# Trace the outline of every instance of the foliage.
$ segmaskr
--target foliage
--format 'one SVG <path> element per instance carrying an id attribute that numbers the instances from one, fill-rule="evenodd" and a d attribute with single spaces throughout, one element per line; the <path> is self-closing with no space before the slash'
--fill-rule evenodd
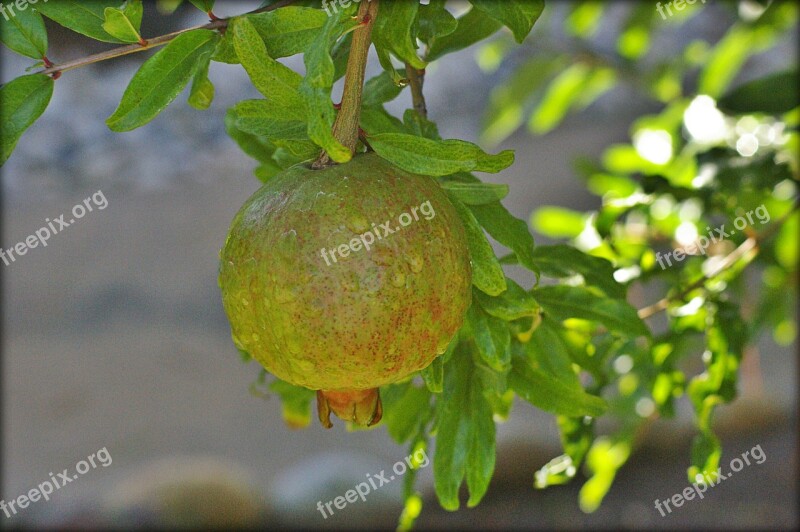
<path id="1" fill-rule="evenodd" d="M 746 346 L 766 327 L 781 344 L 793 341 L 796 326 L 789 316 L 796 293 L 798 140 L 797 71 L 778 72 L 732 87 L 742 66 L 754 55 L 770 49 L 796 24 L 797 6 L 790 2 L 727 7 L 725 34 L 714 44 L 692 39 L 676 54 L 653 54 L 656 37 L 689 21 L 700 4 L 664 22 L 650 3 L 613 7 L 626 10 L 614 49 L 600 53 L 593 43 L 611 6 L 595 0 L 558 5 L 566 12 L 563 35 L 549 35 L 550 25 L 539 23 L 540 33 L 526 39 L 545 9 L 543 0 L 472 0 L 463 13 L 441 0 L 420 3 L 382 1 L 372 38 L 384 71 L 365 85 L 360 126 L 366 134 L 362 146 L 410 171 L 436 176 L 456 207 L 467 230 L 474 271 L 473 302 L 464 325 L 445 353 L 415 378 L 381 389 L 388 435 L 415 451 L 436 440 L 434 467 L 436 493 L 443 508 L 454 510 L 460 506 L 459 487 L 466 482 L 469 507 L 478 504 L 488 489 L 495 465 L 495 424 L 509 417 L 515 396 L 556 416 L 565 452 L 534 474 L 537 488 L 569 481 L 584 463 L 590 475 L 581 492 L 581 508 L 595 510 L 635 446 L 637 433 L 656 417 L 673 417 L 678 399 L 685 394 L 696 410 L 698 431 L 688 472 L 715 471 L 721 449 L 711 427 L 714 406 L 735 399 L 739 366 Z M 254 174 L 264 182 L 283 169 L 326 152 L 339 163 L 352 156 L 331 132 L 337 112 L 331 100 L 332 85 L 342 77 L 354 29 L 356 4 L 327 12 L 319 1 L 268 2 L 256 11 L 225 20 L 214 16 L 214 1 L 192 1 L 212 22 L 167 39 L 145 39 L 139 32 L 144 9 L 140 0 L 54 1 L 36 4 L 9 21 L 1 19 L 3 43 L 13 51 L 36 60 L 43 68 L 0 87 L 1 164 L 7 160 L 24 131 L 46 110 L 56 79 L 67 70 L 49 61 L 45 18 L 92 39 L 146 49 L 165 45 L 141 65 L 107 124 L 113 131 L 127 131 L 148 124 L 190 84 L 188 102 L 199 110 L 211 106 L 215 90 L 208 76 L 210 62 L 240 63 L 263 98 L 239 102 L 227 111 L 225 128 L 245 153 L 259 162 Z M 579 160 L 578 171 L 590 191 L 602 198 L 600 208 L 587 214 L 549 206 L 534 213 L 530 223 L 543 235 L 569 242 L 535 247 L 526 223 L 513 217 L 501 203 L 509 187 L 484 183 L 472 172 L 498 172 L 514 163 L 511 151 L 492 155 L 466 140 L 440 139 L 436 125 L 415 109 L 395 118 L 383 106 L 409 87 L 413 71 L 496 34 L 477 54 L 478 64 L 487 71 L 516 66 L 493 92 L 486 112 L 482 144 L 498 144 L 527 122 L 529 132 L 543 135 L 622 84 L 654 102 L 660 110 L 633 123 L 630 143 L 609 146 L 600 162 Z M 282 397 L 286 419 L 293 427 L 309 424 L 313 393 L 278 381 L 266 382 L 263 372 L 257 384 Z M 662 269 L 659 263 L 670 249 L 687 245 L 721 224 L 731 225 L 749 212 L 760 216 L 738 231 Z M 629 288 L 651 285 L 667 295 L 657 304 L 637 311 L 627 300 Z M 401 526 L 410 527 L 422 504 L 409 474 Z M 517 265 L 535 273 L 536 285 L 526 289 L 507 277 L 503 266 Z M 306 74 L 299 74 L 276 60 L 303 53 Z M 604 415 L 616 420 L 614 433 L 597 435 L 594 420 Z M 666 321 L 651 329 L 644 320 L 665 309 Z M 496 257 L 487 235 L 510 251 L 505 257 Z M 705 368 L 693 376 L 688 361 L 700 359 Z M 180 2 L 170 1 L 160 7 L 174 9 Z"/>

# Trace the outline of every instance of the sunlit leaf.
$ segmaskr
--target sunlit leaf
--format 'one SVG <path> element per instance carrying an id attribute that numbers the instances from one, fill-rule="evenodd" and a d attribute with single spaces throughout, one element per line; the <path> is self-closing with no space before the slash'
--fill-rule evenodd
<path id="1" fill-rule="evenodd" d="M 544 0 L 503 0 L 501 3 L 494 0 L 470 0 L 475 7 L 506 26 L 511 29 L 517 42 L 520 43 L 525 39 L 544 10 Z"/>

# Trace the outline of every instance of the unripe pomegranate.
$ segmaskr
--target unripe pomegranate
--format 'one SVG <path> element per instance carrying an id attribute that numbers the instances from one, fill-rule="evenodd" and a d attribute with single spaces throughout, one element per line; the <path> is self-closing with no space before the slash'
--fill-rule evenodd
<path id="1" fill-rule="evenodd" d="M 434 179 L 405 172 L 372 153 L 355 156 L 351 162 L 313 171 L 307 164 L 293 167 L 272 178 L 246 202 L 234 220 L 221 255 L 220 283 L 224 307 L 231 325 L 234 342 L 277 377 L 290 383 L 318 391 L 318 408 L 322 424 L 330 427 L 330 410 L 343 419 L 367 426 L 376 423 L 382 415 L 378 387 L 398 381 L 428 366 L 445 349 L 461 325 L 471 301 L 471 267 L 464 228 L 451 202 Z"/>

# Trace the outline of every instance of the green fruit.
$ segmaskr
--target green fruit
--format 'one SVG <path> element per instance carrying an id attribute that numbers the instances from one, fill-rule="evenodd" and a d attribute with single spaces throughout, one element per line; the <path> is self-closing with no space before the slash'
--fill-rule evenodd
<path id="1" fill-rule="evenodd" d="M 329 409 L 344 419 L 367 425 L 378 421 L 381 411 L 377 387 L 399 381 L 428 366 L 447 346 L 460 327 L 471 301 L 471 269 L 465 230 L 452 204 L 434 179 L 400 170 L 375 154 L 363 154 L 348 163 L 314 171 L 304 164 L 293 167 L 272 178 L 246 202 L 234 220 L 221 256 L 220 282 L 224 307 L 231 325 L 234 342 L 281 380 L 318 391 L 321 422 L 329 427 Z"/>

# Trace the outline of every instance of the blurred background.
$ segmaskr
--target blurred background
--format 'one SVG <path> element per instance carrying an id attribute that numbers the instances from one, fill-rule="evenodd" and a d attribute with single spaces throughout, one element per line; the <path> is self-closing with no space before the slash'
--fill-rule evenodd
<path id="1" fill-rule="evenodd" d="M 209 74 L 218 94 L 210 110 L 201 113 L 184 104 L 182 97 L 153 122 L 128 134 L 112 134 L 104 124 L 143 57 L 137 55 L 66 73 L 57 83 L 52 103 L 41 119 L 28 131 L 2 171 L 2 245 L 6 249 L 100 190 L 108 201 L 107 209 L 94 211 L 9 266 L 3 265 L 3 475 L 0 499 L 12 499 L 104 447 L 114 462 L 93 470 L 9 520 L 0 515 L 0 526 L 46 527 L 164 526 L 393 527 L 402 508 L 400 482 L 391 483 L 324 520 L 316 508 L 408 455 L 381 429 L 348 433 L 339 421 L 331 431 L 316 425 L 298 432 L 284 426 L 278 397 L 257 397 L 249 392 L 259 367 L 240 362 L 221 304 L 216 280 L 218 255 L 233 215 L 260 184 L 251 172 L 255 165 L 226 135 L 222 119 L 228 106 L 257 95 L 241 67 L 214 63 Z M 484 178 L 512 186 L 504 205 L 522 220 L 543 204 L 588 211 L 599 204 L 576 176 L 576 158 L 597 159 L 610 144 L 629 141 L 629 127 L 639 117 L 664 107 L 635 86 L 648 80 L 638 65 L 684 54 L 690 42 L 716 43 L 755 3 L 698 2 L 676 17 L 661 18 L 653 3 L 606 3 L 575 15 L 573 3 L 551 1 L 524 46 L 513 49 L 507 35 L 449 56 L 428 70 L 425 87 L 431 119 L 438 123 L 442 136 L 481 142 L 484 147 L 516 149 L 517 162 L 510 170 Z M 585 515 L 577 506 L 581 475 L 570 485 L 534 490 L 533 473 L 562 451 L 553 417 L 520 402 L 498 432 L 497 470 L 489 493 L 478 508 L 449 513 L 440 509 L 433 493 L 431 467 L 420 470 L 418 481 L 425 503 L 417 528 L 623 527 L 627 528 L 730 527 L 793 528 L 797 526 L 797 364 L 793 344 L 780 346 L 765 334 L 744 361 L 739 400 L 720 410 L 716 427 L 723 441 L 723 464 L 759 444 L 767 456 L 765 463 L 749 467 L 663 518 L 653 504 L 685 489 L 692 429 L 691 410 L 685 403 L 674 420 L 654 421 L 597 512 Z M 518 75 L 520 66 L 543 54 L 565 54 L 564 70 L 581 57 L 631 53 L 627 81 L 588 100 L 583 108 L 549 124 L 544 118 L 528 120 L 531 105 L 504 86 L 537 82 Z M 748 57 L 736 79 L 742 81 L 797 64 L 796 21 L 790 29 Z M 204 21 L 202 14 L 189 8 L 158 18 L 147 3 L 143 35 L 157 35 Z M 54 61 L 59 62 L 103 49 L 54 25 L 49 27 Z M 2 82 L 20 75 L 30 63 L 2 50 Z M 229 16 L 255 8 L 256 2 L 221 1 L 216 15 Z M 632 293 L 635 307 L 656 301 L 660 294 Z M 398 114 L 411 105 L 407 92 L 387 107 Z M 637 8 L 644 32 L 626 34 Z M 674 75 L 657 87 L 667 92 L 682 80 Z M 643 38 L 651 53 L 646 59 L 635 56 Z M 515 270 L 516 279 L 529 286 L 532 279 Z M 577 39 L 574 33 L 592 31 L 593 39 Z M 291 58 L 285 64 L 301 70 L 301 59 Z M 380 72 L 374 56 L 367 76 Z"/>

